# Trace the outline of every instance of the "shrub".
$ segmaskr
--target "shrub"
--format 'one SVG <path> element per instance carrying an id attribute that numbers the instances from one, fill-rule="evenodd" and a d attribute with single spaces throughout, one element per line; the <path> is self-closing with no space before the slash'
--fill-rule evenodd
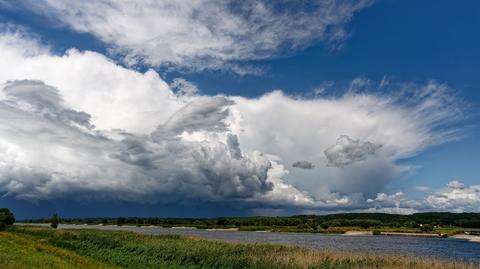
<path id="1" fill-rule="evenodd" d="M 60 219 L 57 213 L 54 213 L 51 219 L 51 221 L 50 226 L 55 229 L 57 228 L 60 221 Z"/>
<path id="2" fill-rule="evenodd" d="M 223 218 L 219 218 L 216 220 L 216 224 L 220 226 L 224 226 L 228 225 L 228 223 L 227 219 Z"/>
<path id="3" fill-rule="evenodd" d="M 377 230 L 373 230 L 372 234 L 375 235 L 381 235 L 381 231 Z"/>
<path id="4" fill-rule="evenodd" d="M 301 230 L 306 229 L 309 227 L 305 224 L 298 224 L 297 227 L 299 229 L 303 229 Z"/>
<path id="5" fill-rule="evenodd" d="M 324 222 L 320 224 L 320 227 L 324 229 L 328 229 L 330 226 L 331 225 L 327 222 Z"/>
<path id="6" fill-rule="evenodd" d="M 0 230 L 2 230 L 6 228 L 7 226 L 12 225 L 15 221 L 15 219 L 13 213 L 7 208 L 0 208 Z"/>
<path id="7" fill-rule="evenodd" d="M 116 219 L 116 224 L 117 226 L 121 226 L 125 224 L 126 223 L 126 219 L 122 217 L 120 217 Z"/>
<path id="8" fill-rule="evenodd" d="M 432 232 L 434 230 L 433 226 L 429 225 L 422 225 L 424 226 L 420 227 L 420 230 L 424 232 Z"/>

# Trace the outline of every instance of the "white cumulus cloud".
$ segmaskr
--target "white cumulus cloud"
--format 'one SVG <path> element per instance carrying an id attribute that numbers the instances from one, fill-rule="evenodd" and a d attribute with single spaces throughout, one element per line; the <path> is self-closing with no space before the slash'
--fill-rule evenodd
<path id="1" fill-rule="evenodd" d="M 442 211 L 465 212 L 476 212 L 480 210 L 480 185 L 467 185 L 457 180 L 453 180 L 444 187 L 433 191 L 425 197 L 420 199 L 415 199 L 409 198 L 402 192 L 397 192 L 392 194 L 380 193 L 373 199 L 369 199 L 366 201 L 369 208 L 365 211 L 374 212 L 383 212 L 403 214 L 409 214 L 421 211 Z M 425 192 L 432 190 L 424 186 L 419 186 L 418 191 Z"/>
<path id="2" fill-rule="evenodd" d="M 161 125 L 151 134 L 139 135 L 118 131 L 106 136 L 109 132 L 92 132 L 88 114 L 66 108 L 57 90 L 39 81 L 24 80 L 9 82 L 3 89 L 6 98 L 0 101 L 0 119 L 3 124 L 0 129 L 1 168 L 0 189 L 8 195 L 29 199 L 45 199 L 61 197 L 72 194 L 127 200 L 141 201 L 196 200 L 210 201 L 262 199 L 265 194 L 272 192 L 272 199 L 265 199 L 264 203 L 275 202 L 277 198 L 296 203 L 281 195 L 291 187 L 269 173 L 274 163 L 259 152 L 242 151 L 237 143 L 226 142 L 237 139 L 222 122 L 228 115 L 228 107 L 233 103 L 222 97 L 212 97 L 205 101 L 198 100 L 194 102 L 195 109 L 183 109 L 172 115 L 165 125 Z M 200 140 L 184 139 L 180 136 L 184 133 L 201 133 L 205 136 Z M 278 194 L 275 188 L 279 183 L 282 189 Z"/>
<path id="3" fill-rule="evenodd" d="M 279 156 L 283 163 L 294 163 L 302 159 L 316 164 L 315 169 L 291 169 L 286 181 L 303 190 L 308 190 L 317 200 L 329 200 L 333 192 L 341 196 L 356 194 L 360 194 L 368 198 L 374 198 L 377 193 L 384 191 L 385 186 L 402 173 L 411 168 L 396 164 L 397 160 L 407 158 L 422 151 L 430 146 L 447 141 L 455 137 L 448 125 L 460 117 L 456 106 L 451 102 L 446 85 L 431 81 L 421 85 L 394 85 L 383 93 L 375 93 L 374 89 L 357 93 L 348 92 L 334 97 L 322 97 L 310 99 L 292 98 L 279 91 L 274 91 L 255 99 L 240 97 L 233 97 L 236 103 L 232 110 L 239 120 L 232 125 L 244 147 Z M 348 161 L 350 165 L 338 166 L 328 166 L 329 159 L 325 156 L 324 151 L 337 143 L 338 138 L 345 134 L 356 139 L 345 139 L 348 148 L 340 145 L 335 153 Z M 405 100 L 395 96 L 404 91 L 414 92 L 422 97 L 418 100 L 413 96 Z M 377 149 L 378 145 L 382 145 L 381 149 Z"/>
<path id="4" fill-rule="evenodd" d="M 450 126 L 461 117 L 456 100 L 449 93 L 450 87 L 432 80 L 422 84 L 390 83 L 387 93 L 378 93 L 372 84 L 359 83 L 372 89 L 356 91 L 351 89 L 343 94 L 306 99 L 285 95 L 280 89 L 256 98 L 233 96 L 203 96 L 190 82 L 180 79 L 169 86 L 153 69 L 143 73 L 120 66 L 105 56 L 94 52 L 71 49 L 62 55 L 55 55 L 24 31 L 5 26 L 0 35 L 0 147 L 0 192 L 26 199 L 46 199 L 75 194 L 106 199 L 122 199 L 132 201 L 199 200 L 257 204 L 261 207 L 299 206 L 309 208 L 368 208 L 367 199 L 375 200 L 391 181 L 410 167 L 397 165 L 397 160 L 412 156 L 429 147 L 455 138 L 458 131 Z M 347 135 L 338 150 L 332 150 L 332 156 L 341 155 L 348 165 L 329 166 L 324 151 L 337 143 L 340 135 Z M 292 169 L 289 165 L 304 159 L 315 165 L 315 169 Z M 380 205 L 386 201 L 376 200 Z M 407 201 L 400 201 L 400 207 Z"/>
<path id="5" fill-rule="evenodd" d="M 469 212 L 475 212 L 480 211 L 480 185 L 467 185 L 459 181 L 455 180 L 450 182 L 449 182 L 445 188 L 437 191 L 426 198 L 426 201 L 429 206 L 435 209 L 444 211 Z"/>

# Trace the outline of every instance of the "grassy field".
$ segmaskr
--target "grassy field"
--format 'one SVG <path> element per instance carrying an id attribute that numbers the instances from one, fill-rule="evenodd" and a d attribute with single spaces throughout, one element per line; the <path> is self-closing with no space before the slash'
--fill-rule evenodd
<path id="1" fill-rule="evenodd" d="M 18 269 L 43 268 L 47 269 L 64 268 L 87 268 L 97 269 L 118 268 L 84 256 L 79 255 L 71 251 L 52 246 L 46 243 L 44 239 L 39 239 L 23 234 L 17 234 L 3 231 L 5 232 L 0 232 L 0 268 L 5 269 Z"/>
<path id="2" fill-rule="evenodd" d="M 0 233 L 0 264 L 6 264 L 5 268 L 329 268 L 333 269 L 338 268 L 346 269 L 351 268 L 423 268 L 436 269 L 461 268 L 466 269 L 477 268 L 479 266 L 422 259 L 342 253 L 326 251 L 318 251 L 297 247 L 261 244 L 238 244 L 172 235 L 164 235 L 158 236 L 137 234 L 128 232 L 89 230 L 56 230 L 47 228 L 29 227 L 18 227 L 9 231 Z"/>

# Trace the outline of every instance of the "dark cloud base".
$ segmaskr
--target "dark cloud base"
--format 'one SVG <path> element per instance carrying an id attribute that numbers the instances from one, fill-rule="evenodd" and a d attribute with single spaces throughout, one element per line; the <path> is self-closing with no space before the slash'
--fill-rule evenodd
<path id="1" fill-rule="evenodd" d="M 77 217 L 85 218 L 92 217 L 117 217 L 121 216 L 144 217 L 183 217 L 187 218 L 202 217 L 242 217 L 251 215 L 250 211 L 246 208 L 236 207 L 230 203 L 213 203 L 203 202 L 196 205 L 181 205 L 173 203 L 143 204 L 128 202 L 106 200 L 77 202 L 67 199 L 58 199 L 33 202 L 23 200 L 19 200 L 11 198 L 1 198 L 0 201 L 1 206 L 10 208 L 14 213 L 18 220 L 34 218 L 41 218 L 50 217 L 53 213 L 57 213 L 62 217 L 70 218 Z"/>

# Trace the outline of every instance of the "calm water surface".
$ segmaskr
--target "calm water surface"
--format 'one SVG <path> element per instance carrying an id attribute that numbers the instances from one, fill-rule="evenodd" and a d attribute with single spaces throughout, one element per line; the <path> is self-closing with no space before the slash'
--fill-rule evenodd
<path id="1" fill-rule="evenodd" d="M 352 252 L 357 252 L 381 254 L 392 254 L 404 256 L 421 256 L 451 260 L 466 261 L 480 263 L 480 243 L 461 239 L 454 239 L 450 238 L 446 239 L 439 238 L 392 236 L 348 236 L 329 234 L 295 233 L 260 232 L 240 231 L 218 231 L 195 229 L 174 229 L 157 227 L 109 226 L 69 225 L 59 225 L 59 228 L 83 228 L 105 230 L 110 230 L 131 231 L 146 234 L 175 234 L 191 236 L 196 236 L 216 240 L 222 240 L 238 242 L 283 244 L 301 246 L 318 249 L 328 249 Z"/>

